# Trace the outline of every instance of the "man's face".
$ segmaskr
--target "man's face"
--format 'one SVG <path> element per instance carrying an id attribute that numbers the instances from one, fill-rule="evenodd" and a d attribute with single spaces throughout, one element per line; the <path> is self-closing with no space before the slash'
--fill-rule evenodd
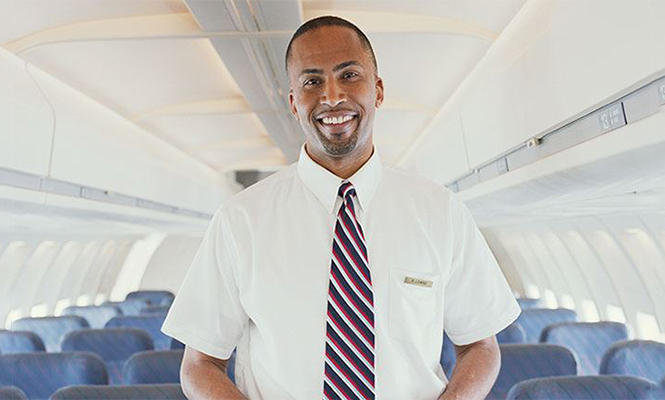
<path id="1" fill-rule="evenodd" d="M 291 110 L 300 123 L 306 137 L 307 149 L 312 156 L 341 158 L 358 156 L 362 154 L 371 153 L 372 143 L 372 133 L 375 110 L 383 100 L 383 83 L 377 76 L 370 54 L 363 47 L 355 31 L 345 27 L 332 26 L 319 28 L 308 32 L 293 41 L 291 57 L 289 64 L 289 76 L 291 88 L 289 95 Z"/>

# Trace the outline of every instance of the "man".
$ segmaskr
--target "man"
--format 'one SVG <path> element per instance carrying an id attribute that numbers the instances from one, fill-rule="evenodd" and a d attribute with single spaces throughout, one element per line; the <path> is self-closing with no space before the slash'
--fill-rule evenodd
<path id="1" fill-rule="evenodd" d="M 164 324 L 163 331 L 187 344 L 181 371 L 183 389 L 189 398 L 246 399 L 483 399 L 499 373 L 499 350 L 494 336 L 518 316 L 519 308 L 467 209 L 445 188 L 381 165 L 372 141 L 374 113 L 383 101 L 383 85 L 369 41 L 359 29 L 347 21 L 329 16 L 308 21 L 295 33 L 287 51 L 291 111 L 299 121 L 306 139 L 299 161 L 228 200 L 218 209 Z M 444 327 L 455 344 L 458 360 L 449 384 L 439 364 Z M 236 386 L 226 377 L 227 360 L 235 347 L 238 353 L 235 368 Z"/>

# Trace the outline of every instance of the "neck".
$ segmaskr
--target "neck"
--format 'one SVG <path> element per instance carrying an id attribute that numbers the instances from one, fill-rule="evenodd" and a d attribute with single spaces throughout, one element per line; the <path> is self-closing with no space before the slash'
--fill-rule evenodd
<path id="1" fill-rule="evenodd" d="M 309 150 L 307 145 L 305 145 L 305 150 L 313 161 L 342 179 L 347 179 L 355 174 L 371 157 L 374 151 L 373 146 L 355 154 L 344 157 L 334 157 L 324 154 L 315 154 Z"/>

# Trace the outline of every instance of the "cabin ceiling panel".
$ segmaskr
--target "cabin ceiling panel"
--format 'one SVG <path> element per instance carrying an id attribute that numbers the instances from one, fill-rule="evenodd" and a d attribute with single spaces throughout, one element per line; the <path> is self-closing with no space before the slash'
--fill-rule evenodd
<path id="1" fill-rule="evenodd" d="M 383 163 L 394 165 L 404 149 L 418 132 L 420 128 L 426 124 L 429 119 L 429 115 L 417 112 L 392 110 L 384 112 L 379 110 L 375 116 L 374 131 L 373 129 L 374 140 L 379 150 Z"/>
<path id="2" fill-rule="evenodd" d="M 242 96 L 240 90 L 207 39 L 195 40 L 159 41 L 126 41 L 56 44 L 36 49 L 26 54 L 25 59 L 77 89 L 128 117 L 170 104 L 193 102 Z"/>
<path id="3" fill-rule="evenodd" d="M 354 0 L 303 0 L 303 8 L 306 13 L 311 10 L 334 10 L 373 11 L 416 14 L 450 18 L 476 25 L 499 33 L 503 29 L 527 0 L 439 0 L 435 1 L 429 0 L 404 1 Z"/>
<path id="4" fill-rule="evenodd" d="M 10 15 L 12 18 L 4 18 L 0 27 L 0 43 L 6 43 L 39 31 L 68 24 L 96 19 L 171 13 L 187 12 L 186 6 L 179 0 L 172 1 L 158 0 L 125 0 L 103 1 L 61 0 L 56 1 L 50 0 L 2 0 L 0 4 L 0 15 Z"/>
<path id="5" fill-rule="evenodd" d="M 156 118 L 147 123 L 151 130 L 161 132 L 162 137 L 183 149 L 196 149 L 225 141 L 247 140 L 259 137 L 270 140 L 260 120 L 253 114 L 228 114 L 226 115 L 203 115 L 181 116 L 168 116 Z"/>
<path id="6" fill-rule="evenodd" d="M 265 147 L 260 149 L 253 148 L 245 149 L 219 150 L 215 149 L 199 151 L 200 156 L 209 164 L 221 170 L 240 170 L 244 169 L 273 170 L 285 165 L 287 161 L 278 147 Z"/>
<path id="7" fill-rule="evenodd" d="M 251 109 L 269 112 L 258 115 L 276 144 L 292 162 L 297 158 L 298 150 L 304 139 L 294 120 L 288 117 L 288 104 L 284 84 L 282 64 L 286 41 L 245 40 L 214 38 L 211 41 L 241 89 Z M 187 0 L 187 5 L 204 32 L 213 31 L 236 31 L 259 32 L 278 30 L 295 30 L 301 22 L 301 14 L 298 0 L 273 0 L 246 2 L 235 2 Z"/>
<path id="8" fill-rule="evenodd" d="M 665 19 L 665 1 L 661 0 L 651 0 L 651 7 L 652 11 L 650 15 L 652 23 L 650 25 L 653 31 L 652 36 L 656 39 L 655 48 L 657 49 L 661 49 L 665 48 L 665 36 L 662 30 L 663 22 Z M 665 51 L 656 51 L 652 53 L 654 55 L 655 69 L 665 68 Z"/>
<path id="9" fill-rule="evenodd" d="M 425 105 L 436 111 L 452 93 L 463 79 L 489 48 L 490 44 L 470 37 L 457 36 L 416 34 L 412 35 L 382 34 L 369 34 L 376 55 L 379 68 L 379 75 L 384 79 L 385 98 Z"/>

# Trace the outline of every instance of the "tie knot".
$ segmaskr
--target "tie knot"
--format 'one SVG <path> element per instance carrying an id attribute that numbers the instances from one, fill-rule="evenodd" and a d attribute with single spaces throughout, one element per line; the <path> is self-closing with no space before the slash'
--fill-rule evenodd
<path id="1" fill-rule="evenodd" d="M 355 189 L 351 183 L 347 181 L 343 181 L 338 191 L 338 195 L 342 197 L 342 198 L 346 200 L 350 200 L 350 196 L 351 197 L 357 194 L 356 193 Z"/>

